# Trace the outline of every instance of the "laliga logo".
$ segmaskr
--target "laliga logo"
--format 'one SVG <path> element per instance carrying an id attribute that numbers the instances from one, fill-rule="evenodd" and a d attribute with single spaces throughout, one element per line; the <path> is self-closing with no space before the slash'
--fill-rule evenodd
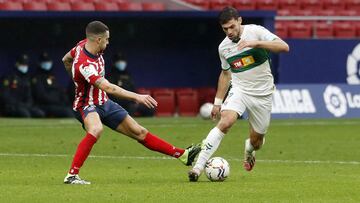
<path id="1" fill-rule="evenodd" d="M 326 106 L 326 107 L 330 113 L 331 113 L 336 117 L 340 117 L 346 114 L 347 112 L 347 102 L 345 96 L 340 88 L 336 86 L 328 85 L 323 95 L 324 99 Z"/>
<path id="2" fill-rule="evenodd" d="M 360 70 L 359 66 L 360 56 L 360 44 L 358 44 L 354 49 L 352 53 L 348 55 L 347 62 L 347 73 L 348 75 L 347 80 L 348 84 L 360 84 Z"/>

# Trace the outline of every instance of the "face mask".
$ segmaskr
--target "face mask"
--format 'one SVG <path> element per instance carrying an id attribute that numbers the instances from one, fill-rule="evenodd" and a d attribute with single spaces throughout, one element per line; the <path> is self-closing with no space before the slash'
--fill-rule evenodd
<path id="1" fill-rule="evenodd" d="M 127 62 L 123 61 L 119 61 L 115 63 L 115 67 L 120 71 L 124 71 L 127 65 Z"/>
<path id="2" fill-rule="evenodd" d="M 24 73 L 22 74 L 26 74 L 28 71 L 28 66 L 26 65 L 19 65 L 17 68 L 19 72 Z"/>
<path id="3" fill-rule="evenodd" d="M 41 62 L 41 64 L 40 65 L 43 70 L 48 71 L 52 68 L 52 62 L 50 61 L 46 61 L 48 62 Z"/>

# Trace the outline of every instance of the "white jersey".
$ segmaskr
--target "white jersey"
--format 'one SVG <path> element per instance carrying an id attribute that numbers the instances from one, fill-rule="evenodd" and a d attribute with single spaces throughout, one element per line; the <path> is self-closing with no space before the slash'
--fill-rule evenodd
<path id="1" fill-rule="evenodd" d="M 270 67 L 270 61 L 267 50 L 260 48 L 245 48 L 241 50 L 238 49 L 238 43 L 234 43 L 227 37 L 219 44 L 219 55 L 221 62 L 222 70 L 230 70 L 232 73 L 232 85 L 244 93 L 255 96 L 269 95 L 273 93 L 275 87 Z M 242 33 L 240 37 L 241 40 L 250 41 L 254 40 L 267 41 L 271 41 L 279 37 L 272 33 L 262 26 L 250 24 L 251 25 L 245 25 Z"/>

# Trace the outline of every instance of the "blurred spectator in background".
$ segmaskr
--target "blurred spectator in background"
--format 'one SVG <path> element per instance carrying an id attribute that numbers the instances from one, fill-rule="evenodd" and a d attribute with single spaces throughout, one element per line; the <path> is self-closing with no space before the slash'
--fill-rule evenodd
<path id="1" fill-rule="evenodd" d="M 58 84 L 54 74 L 52 73 L 53 67 L 53 61 L 49 56 L 47 52 L 43 52 L 40 56 L 39 61 L 39 65 L 37 71 L 32 79 L 32 83 L 34 103 L 43 111 L 45 112 L 46 116 L 51 117 L 73 117 L 73 113 L 65 89 L 62 89 Z"/>
<path id="2" fill-rule="evenodd" d="M 17 58 L 15 65 L 16 69 L 14 73 L 10 75 L 5 77 L 2 82 L 2 91 L 1 98 L 4 109 L 3 110 L 5 116 L 14 117 L 44 117 L 45 115 L 43 111 L 37 107 L 34 106 L 33 103 L 31 87 L 31 81 L 29 75 L 29 60 L 27 54 L 23 54 Z"/>
<path id="3" fill-rule="evenodd" d="M 117 52 L 113 57 L 113 64 L 112 66 L 110 75 L 108 76 L 108 80 L 112 83 L 117 85 L 129 91 L 136 92 L 136 89 L 133 80 L 131 76 L 127 70 L 127 62 L 126 58 L 122 52 Z M 127 100 L 123 100 L 109 95 L 109 96 L 112 100 L 120 105 L 125 109 L 126 109 L 131 116 L 153 116 L 154 114 L 154 109 L 150 109 L 143 105 L 135 103 L 135 102 Z"/>

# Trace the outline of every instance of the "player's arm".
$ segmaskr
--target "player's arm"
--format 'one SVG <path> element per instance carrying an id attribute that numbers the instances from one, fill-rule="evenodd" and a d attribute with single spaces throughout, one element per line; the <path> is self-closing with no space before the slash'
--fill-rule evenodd
<path id="1" fill-rule="evenodd" d="M 70 52 L 70 51 L 66 53 L 62 59 L 62 61 L 64 65 L 66 70 L 69 74 L 70 75 L 72 75 L 71 68 L 72 70 L 73 58 Z"/>
<path id="2" fill-rule="evenodd" d="M 221 105 L 228 90 L 231 78 L 231 72 L 228 70 L 222 70 L 219 77 L 218 82 L 217 90 L 214 103 L 214 106 L 212 110 L 212 118 L 215 119 L 220 111 Z"/>
<path id="3" fill-rule="evenodd" d="M 95 81 L 94 86 L 106 92 L 107 93 L 119 98 L 135 101 L 135 102 L 143 104 L 149 108 L 154 108 L 157 106 L 157 102 L 149 95 L 145 95 L 139 94 L 129 91 L 126 90 L 116 85 L 111 83 L 107 80 L 105 78 L 101 77 Z"/>
<path id="4" fill-rule="evenodd" d="M 239 43 L 239 49 L 242 49 L 246 47 L 253 48 L 262 48 L 276 53 L 283 52 L 289 52 L 289 48 L 288 44 L 284 41 L 278 38 L 273 39 L 275 40 L 269 41 L 257 41 L 259 40 L 253 41 L 247 41 L 241 40 Z"/>

